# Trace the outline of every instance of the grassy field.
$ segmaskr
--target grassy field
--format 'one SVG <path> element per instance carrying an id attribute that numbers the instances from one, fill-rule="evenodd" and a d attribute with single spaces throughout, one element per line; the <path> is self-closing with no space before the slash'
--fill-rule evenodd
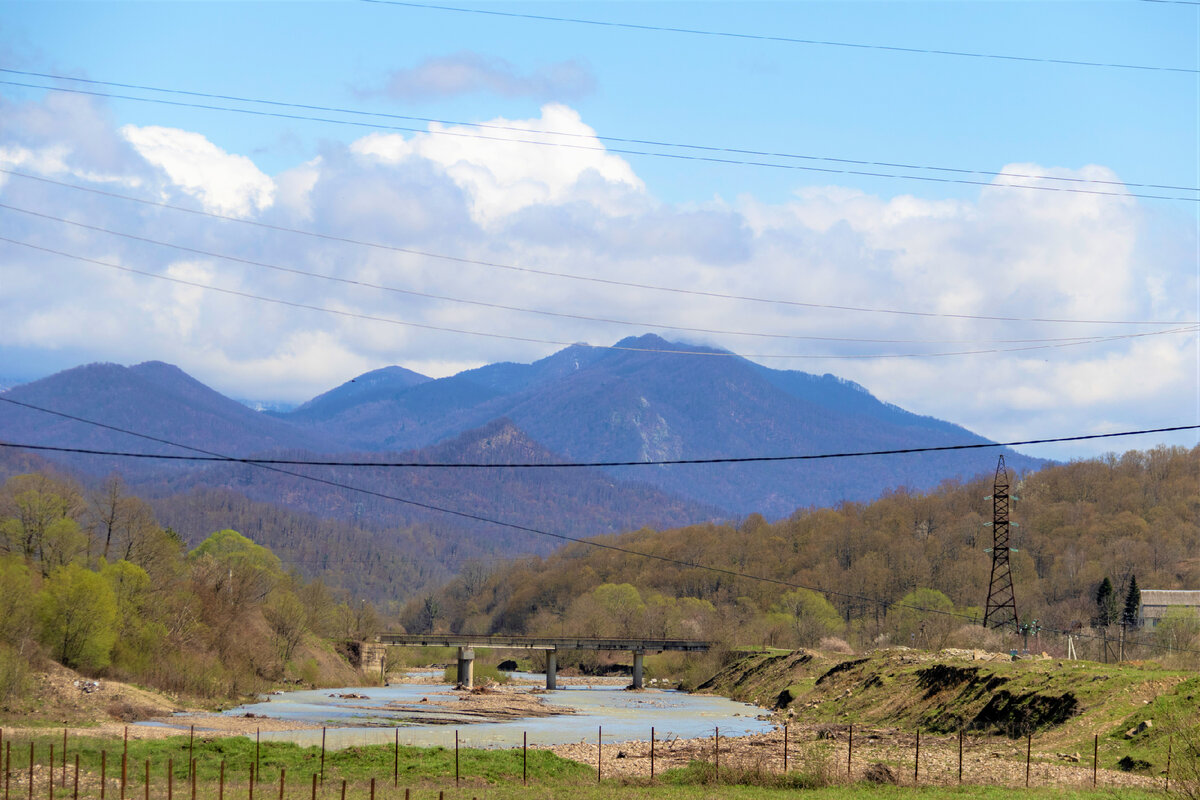
<path id="1" fill-rule="evenodd" d="M 252 798 L 382 800 L 493 798 L 497 800 L 531 800 L 535 798 L 645 798 L 649 800 L 690 800 L 704 798 L 783 798 L 803 789 L 806 800 L 830 800 L 876 798 L 990 798 L 1045 797 L 1105 800 L 1161 796 L 1161 792 L 1106 788 L 1091 791 L 1063 788 L 1021 790 L 982 786 L 950 787 L 841 784 L 829 773 L 793 771 L 785 775 L 723 770 L 719 777 L 711 764 L 698 762 L 660 774 L 652 785 L 646 778 L 597 780 L 595 768 L 539 750 L 529 750 L 526 761 L 521 750 L 461 750 L 457 756 L 452 749 L 376 746 L 327 751 L 322 762 L 321 748 L 272 742 L 259 745 L 246 737 L 182 737 L 128 741 L 90 737 L 68 738 L 64 773 L 61 736 L 7 737 L 4 741 L 4 797 L 11 800 L 29 797 L 63 800 L 76 797 L 75 762 L 79 760 L 78 798 L 132 799 L 192 798 L 189 757 L 196 759 L 196 797 L 205 800 Z M 29 786 L 30 744 L 34 752 L 33 791 Z M 126 764 L 126 785 L 121 791 L 122 755 Z M 49 764 L 50 746 L 56 747 L 53 767 Z"/>
<path id="2" fill-rule="evenodd" d="M 801 788 L 807 798 L 1073 797 L 1102 799 L 1162 796 L 1161 787 L 1170 753 L 1174 789 L 1181 775 L 1196 778 L 1200 757 L 1181 738 L 1200 740 L 1200 678 L 1148 664 L 1101 665 L 1089 662 L 974 660 L 969 653 L 956 655 L 887 650 L 858 658 L 778 651 L 738 654 L 707 689 L 777 707 L 782 718 L 792 720 L 793 769 L 781 776 L 779 729 L 770 742 L 745 743 L 740 761 L 734 747 L 718 776 L 702 741 L 695 751 L 677 748 L 676 770 L 662 765 L 652 786 L 636 743 L 619 756 L 606 748 L 605 773 L 597 784 L 596 767 L 542 750 L 461 750 L 383 745 L 322 752 L 319 748 L 234 736 L 182 736 L 128 741 L 85 734 L 68 738 L 65 780 L 62 729 L 32 727 L 32 739 L 3 731 L 4 800 L 75 798 L 75 759 L 80 760 L 79 797 L 109 800 L 191 799 L 190 759 L 194 757 L 197 800 L 313 800 L 313 775 L 317 776 L 316 797 L 331 800 L 349 800 L 436 798 L 586 798 L 766 798 L 792 796 Z M 1032 734 L 1033 790 L 1002 788 L 996 785 L 953 786 L 959 730 L 967 732 L 967 780 L 1017 787 L 1025 773 L 1025 734 Z M 876 763 L 891 766 L 904 786 L 846 782 L 849 722 L 855 723 L 855 777 Z M 912 786 L 915 730 L 921 729 L 921 780 L 942 786 Z M 1093 747 L 1098 743 L 1099 789 L 1089 792 Z M 54 746 L 54 787 L 50 783 L 50 748 Z M 34 762 L 32 795 L 29 786 L 31 742 Z M 126 783 L 122 793 L 120 772 L 124 756 Z M 567 753 L 586 762 L 587 754 Z"/>

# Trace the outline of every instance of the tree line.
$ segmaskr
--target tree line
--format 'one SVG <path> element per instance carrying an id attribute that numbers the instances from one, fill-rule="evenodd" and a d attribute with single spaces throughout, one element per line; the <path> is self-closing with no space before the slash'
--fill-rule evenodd
<path id="1" fill-rule="evenodd" d="M 619 635 L 629 632 L 714 639 L 729 643 L 864 649 L 888 644 L 930 648 L 951 646 L 1004 648 L 1024 646 L 1024 638 L 985 630 L 980 626 L 990 578 L 991 475 L 966 482 L 949 481 L 933 492 L 894 491 L 872 503 L 843 503 L 831 508 L 801 510 L 773 524 L 755 513 L 735 524 L 706 524 L 661 531 L 646 529 L 603 539 L 604 543 L 654 556 L 650 558 L 574 543 L 545 558 L 524 558 L 502 568 L 466 570 L 442 590 L 410 601 L 400 619 L 408 629 L 541 634 Z M 1116 616 L 1101 618 L 1096 597 L 1107 580 L 1114 603 L 1140 585 L 1158 589 L 1200 588 L 1200 448 L 1162 447 L 1055 466 L 1022 475 L 1014 482 L 1012 571 L 1020 620 L 1038 622 L 1028 646 L 1061 652 L 1066 642 L 1049 631 L 1073 631 L 1083 654 L 1099 659 Z M 1178 610 L 1164 626 L 1132 635 L 1127 655 L 1189 658 L 1178 650 L 1200 646 L 1195 611 Z M 1177 652 L 1137 649 L 1135 640 Z"/>
<path id="2" fill-rule="evenodd" d="M 380 623 L 372 605 L 333 593 L 322 580 L 306 581 L 286 570 L 276 553 L 229 528 L 216 530 L 191 549 L 173 529 L 161 527 L 147 502 L 128 493 L 117 476 L 88 491 L 68 479 L 44 473 L 11 476 L 0 488 L 0 701 L 19 696 L 30 672 L 49 659 L 87 674 L 108 676 L 198 697 L 239 697 L 281 681 L 317 683 L 323 671 L 339 666 L 326 639 L 360 639 L 373 634 Z"/>

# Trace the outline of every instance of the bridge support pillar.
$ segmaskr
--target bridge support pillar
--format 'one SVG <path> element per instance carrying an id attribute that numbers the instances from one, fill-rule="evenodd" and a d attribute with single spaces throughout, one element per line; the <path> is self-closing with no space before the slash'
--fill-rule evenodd
<path id="1" fill-rule="evenodd" d="M 556 651 L 552 650 L 547 650 L 546 680 L 546 690 L 556 690 Z"/>
<path id="2" fill-rule="evenodd" d="M 472 648 L 466 647 L 458 647 L 458 654 L 457 675 L 459 684 L 467 689 L 473 688 L 473 663 L 475 654 Z"/>
<path id="3" fill-rule="evenodd" d="M 632 689 L 643 689 L 643 661 L 645 650 L 635 650 L 633 653 L 634 662 L 633 663 L 633 680 Z"/>

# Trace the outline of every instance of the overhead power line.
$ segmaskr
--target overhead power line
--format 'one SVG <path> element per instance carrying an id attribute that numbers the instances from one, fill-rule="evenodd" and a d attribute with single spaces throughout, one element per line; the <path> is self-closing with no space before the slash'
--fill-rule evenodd
<path id="1" fill-rule="evenodd" d="M 91 79 L 55 74 L 0 68 L 3 73 L 126 89 L 131 89 L 186 96 L 333 113 L 500 131 L 525 135 L 532 133 L 569 139 L 593 139 L 605 142 L 664 147 L 715 153 L 809 161 L 848 165 L 941 172 L 963 175 L 1012 178 L 1084 185 L 1200 192 L 1200 187 L 1048 175 L 1044 174 L 986 170 L 827 156 L 697 144 L 587 133 L 545 130 L 535 131 L 517 126 L 443 119 L 283 101 Z M 440 131 L 423 130 L 429 135 L 441 135 Z M 661 155 L 654 153 L 644 153 L 650 156 Z M 1124 191 L 1118 196 L 1128 196 Z"/>
<path id="2" fill-rule="evenodd" d="M 261 302 L 348 318 L 426 330 L 513 341 L 560 346 L 583 346 L 591 348 L 633 352 L 760 359 L 807 359 L 826 360 L 948 357 L 1063 348 L 1128 339 L 1196 332 L 1200 327 L 1192 325 L 1160 331 L 1124 334 L 1052 343 L 926 353 L 829 354 L 785 354 L 771 353 L 741 354 L 715 349 L 693 350 L 594 344 L 476 330 L 416 322 L 287 300 L 213 285 L 113 263 L 1 236 L 0 241 L 42 252 L 127 273 L 171 283 Z"/>
<path id="3" fill-rule="evenodd" d="M 71 183 L 0 167 L 0 173 L 19 178 L 87 193 L 273 231 L 313 238 L 319 240 L 441 260 L 468 265 L 581 282 L 683 295 L 798 308 L 917 317 L 1005 322 L 1030 322 L 1064 324 L 1131 325 L 1135 326 L 1197 324 L 1192 321 L 1166 320 L 1117 320 L 1105 319 L 1029 317 L 948 313 L 812 302 L 708 291 L 575 274 L 487 260 L 467 258 L 273 224 L 119 193 L 93 187 Z"/>
<path id="4" fill-rule="evenodd" d="M 1199 424 L 1107 433 L 1070 436 L 995 443 L 991 442 L 878 450 L 778 456 L 755 456 L 633 461 L 551 462 L 494 463 L 482 462 L 385 461 L 294 459 L 216 456 L 203 455 L 174 455 L 33 444 L 0 441 L 1 448 L 137 459 L 266 465 L 364 468 L 467 469 L 551 469 L 703 465 L 793 462 L 985 449 L 1106 439 L 1200 429 Z M 40 411 L 45 409 L 0 396 L 2 401 Z"/>
<path id="5" fill-rule="evenodd" d="M 946 617 L 962 619 L 974 623 L 979 621 L 974 617 L 960 612 L 931 608 L 900 602 L 891 602 L 878 598 L 728 569 L 670 557 L 600 541 L 573 536 L 418 501 L 264 464 L 248 463 L 253 467 L 323 485 L 485 524 L 655 561 L 662 563 L 785 587 L 791 589 L 803 589 L 820 593 L 826 596 L 866 603 L 884 608 L 903 608 Z M 119 433 L 209 456 L 229 459 L 233 457 L 207 450 L 54 410 L 23 403 L 16 403 L 30 409 Z M 1044 628 L 1042 632 L 1097 639 L 1073 632 Z M 1165 649 L 1160 645 L 1139 643 L 1146 647 Z M 1171 648 L 1180 652 L 1199 652 L 1176 648 Z M 15 402 L 1 396 L 0 401 Z"/>
<path id="6" fill-rule="evenodd" d="M 286 113 L 127 95 L 90 90 L 40 85 L 1 79 L 0 84 L 42 90 L 207 110 L 223 111 L 254 116 L 319 122 L 365 128 L 483 140 L 517 144 L 639 156 L 646 156 L 688 161 L 867 177 L 1011 189 L 1019 189 L 1087 195 L 1192 202 L 1200 202 L 1200 197 L 1194 197 L 1079 188 L 1070 186 L 1005 183 L 974 179 L 901 174 L 871 170 L 825 167 L 679 153 L 660 152 L 506 136 L 441 129 L 437 130 Z M 525 131 L 525 135 L 535 135 L 541 132 Z"/>
<path id="7" fill-rule="evenodd" d="M 0 209 L 24 214 L 93 231 L 194 254 L 285 273 L 298 275 L 356 287 L 378 290 L 410 296 L 500 310 L 565 319 L 684 332 L 791 340 L 884 344 L 1025 344 L 1055 342 L 1081 343 L 1090 341 L 1095 337 L 1079 336 L 1073 337 L 1014 339 L 910 339 L 843 337 L 755 332 L 693 327 L 652 322 L 636 321 L 506 305 L 498 303 L 467 299 L 346 278 L 200 249 L 89 224 L 0 202 Z"/>
<path id="8" fill-rule="evenodd" d="M 1006 61 L 1191 74 L 1200 73 L 1198 69 L 1190 68 L 1044 57 L 1025 56 L 952 50 L 800 38 L 771 34 L 742 33 L 580 18 L 503 11 L 391 0 L 361 0 L 361 2 L 437 11 L 522 19 L 546 22 L 564 23 L 621 29 L 795 44 L 802 45 L 870 50 L 923 55 L 931 55 Z"/>

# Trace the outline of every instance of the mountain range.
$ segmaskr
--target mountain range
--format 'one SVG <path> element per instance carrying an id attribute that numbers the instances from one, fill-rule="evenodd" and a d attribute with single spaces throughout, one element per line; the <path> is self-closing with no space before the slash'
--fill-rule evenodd
<path id="1" fill-rule="evenodd" d="M 102 427 L 0 403 L 0 439 L 41 445 L 182 454 L 171 442 L 222 455 L 285 454 L 289 456 L 351 454 L 361 460 L 532 462 L 645 461 L 822 454 L 982 443 L 987 440 L 959 426 L 883 403 L 859 385 L 834 376 L 766 368 L 727 351 L 675 343 L 648 335 L 623 340 L 610 349 L 574 345 L 531 364 L 496 363 L 436 380 L 397 366 L 368 372 L 287 412 L 255 411 L 216 392 L 172 365 L 149 361 L 129 368 L 106 363 L 82 366 L 7 390 L 2 397 L 106 424 Z M 944 481 L 992 471 L 997 449 L 764 463 L 564 469 L 490 470 L 319 468 L 326 481 L 403 492 L 420 504 L 551 521 L 566 531 L 596 533 L 648 525 L 674 525 L 753 513 L 781 519 L 799 508 L 873 499 L 894 488 L 929 489 Z M 229 488 L 324 516 L 396 515 L 395 503 L 369 495 L 351 498 L 339 487 L 241 465 L 193 465 L 97 456 L 73 456 L 70 464 L 92 474 L 120 470 L 131 482 L 170 491 L 207 486 Z M 1004 450 L 1011 468 L 1037 469 L 1043 462 Z M 434 512 L 417 505 L 400 516 L 428 520 Z"/>

